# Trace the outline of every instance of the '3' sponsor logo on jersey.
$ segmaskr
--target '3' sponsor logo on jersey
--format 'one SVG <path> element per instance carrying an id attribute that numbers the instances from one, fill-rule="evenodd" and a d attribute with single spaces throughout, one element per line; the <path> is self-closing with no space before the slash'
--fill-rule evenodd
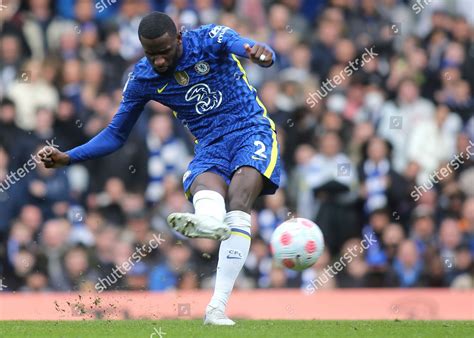
<path id="1" fill-rule="evenodd" d="M 198 83 L 190 88 L 187 92 L 185 96 L 185 101 L 197 101 L 195 107 L 196 112 L 201 115 L 220 106 L 222 102 L 222 93 L 218 90 L 213 92 L 208 85 L 203 83 Z"/>

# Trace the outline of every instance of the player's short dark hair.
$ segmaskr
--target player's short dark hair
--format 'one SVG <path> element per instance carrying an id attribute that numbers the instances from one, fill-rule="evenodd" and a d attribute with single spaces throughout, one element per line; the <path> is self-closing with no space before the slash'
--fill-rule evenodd
<path id="1" fill-rule="evenodd" d="M 141 21 L 139 25 L 138 32 L 139 38 L 143 37 L 147 39 L 154 39 L 162 36 L 167 33 L 172 37 L 176 36 L 177 32 L 176 25 L 170 17 L 164 13 L 155 11 L 144 17 Z"/>

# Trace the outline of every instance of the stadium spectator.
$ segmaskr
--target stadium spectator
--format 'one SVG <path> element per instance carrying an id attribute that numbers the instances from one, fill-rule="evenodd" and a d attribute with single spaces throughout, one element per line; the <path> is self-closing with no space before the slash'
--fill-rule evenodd
<path id="1" fill-rule="evenodd" d="M 397 286 L 402 287 L 410 287 L 421 286 L 422 281 L 423 265 L 422 261 L 415 243 L 410 240 L 406 240 L 402 242 L 401 241 L 398 252 L 397 257 L 394 261 L 393 266 L 393 270 L 394 274 L 397 279 Z"/>
<path id="2" fill-rule="evenodd" d="M 378 131 L 379 135 L 392 143 L 393 147 L 393 158 L 394 168 L 399 172 L 403 171 L 406 167 L 408 162 L 408 148 L 407 144 L 411 137 L 413 132 L 427 120 L 433 117 L 435 110 L 433 103 L 426 99 L 419 96 L 419 88 L 414 80 L 409 78 L 405 78 L 399 83 L 396 101 L 388 101 L 382 108 L 382 118 L 379 125 Z"/>
<path id="3" fill-rule="evenodd" d="M 362 254 L 356 250 L 354 252 L 354 248 L 360 248 L 361 239 L 357 238 L 353 238 L 346 241 L 341 248 L 340 257 L 344 259 L 344 263 L 348 265 L 336 276 L 337 283 L 337 287 L 346 288 L 354 288 L 371 286 L 368 279 L 369 267 Z M 357 256 L 352 255 L 355 252 Z"/>
<path id="4" fill-rule="evenodd" d="M 389 207 L 390 210 L 400 210 L 401 202 L 407 195 L 408 188 L 405 179 L 394 170 L 390 161 L 389 146 L 385 140 L 377 137 L 373 137 L 369 141 L 366 147 L 366 160 L 362 162 L 358 169 L 359 171 L 359 181 L 361 182 L 360 193 L 365 201 L 364 208 L 367 214 L 377 209 Z"/>
<path id="5" fill-rule="evenodd" d="M 179 244 L 174 244 L 165 254 L 167 259 L 154 267 L 150 274 L 150 290 L 155 291 L 164 291 L 177 288 L 179 275 L 184 273 L 189 269 L 193 269 L 189 262 L 191 255 L 191 251 L 189 247 Z"/>
<path id="6" fill-rule="evenodd" d="M 283 191 L 279 191 L 274 195 L 264 197 L 264 208 L 259 212 L 257 220 L 258 230 L 259 233 L 265 241 L 266 243 L 270 243 L 270 239 L 273 232 L 276 227 L 287 219 L 293 214 L 285 207 L 286 201 Z"/>
<path id="7" fill-rule="evenodd" d="M 253 283 L 253 287 L 260 288 L 264 288 L 269 287 L 271 282 L 270 278 L 270 274 L 272 269 L 272 261 L 269 255 L 269 251 L 268 246 L 263 240 L 258 238 L 253 238 L 251 246 L 250 251 L 244 266 L 244 270 L 247 276 L 251 279 Z"/>
<path id="8" fill-rule="evenodd" d="M 321 137 L 320 152 L 313 157 L 306 167 L 304 176 L 305 184 L 310 187 L 314 195 L 314 203 L 313 208 L 318 209 L 315 219 L 321 227 L 331 253 L 337 252 L 344 240 L 356 235 L 358 231 L 356 221 L 353 216 L 352 208 L 354 203 L 354 199 L 351 195 L 351 191 L 354 187 L 357 181 L 355 170 L 353 165 L 350 160 L 341 150 L 341 141 L 339 136 L 334 132 L 329 132 Z"/>
<path id="9" fill-rule="evenodd" d="M 167 115 L 156 115 L 151 118 L 149 124 L 149 131 L 146 141 L 148 153 L 148 172 L 149 182 L 146 193 L 146 197 L 149 202 L 159 202 L 163 197 L 165 192 L 164 183 L 167 176 L 172 176 L 179 177 L 183 175 L 189 163 L 188 152 L 184 143 L 174 135 L 171 118 Z"/>
<path id="10" fill-rule="evenodd" d="M 98 277 L 95 269 L 91 268 L 87 252 L 82 246 L 76 246 L 69 250 L 64 257 L 64 265 L 66 285 L 66 290 L 82 291 L 91 290 Z"/>

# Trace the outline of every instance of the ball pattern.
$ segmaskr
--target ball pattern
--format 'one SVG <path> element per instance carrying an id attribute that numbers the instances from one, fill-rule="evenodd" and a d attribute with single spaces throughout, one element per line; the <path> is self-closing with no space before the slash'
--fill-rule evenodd
<path id="1" fill-rule="evenodd" d="M 301 271 L 310 267 L 319 259 L 324 249 L 324 237 L 319 227 L 310 220 L 302 218 L 293 218 L 279 225 L 273 232 L 271 240 L 270 250 L 277 265 L 298 271 Z"/>

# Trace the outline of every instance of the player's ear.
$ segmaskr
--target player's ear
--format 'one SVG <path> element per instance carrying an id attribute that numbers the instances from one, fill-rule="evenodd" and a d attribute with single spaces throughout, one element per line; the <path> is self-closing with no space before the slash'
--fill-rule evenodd
<path id="1" fill-rule="evenodd" d="M 178 32 L 177 36 L 177 40 L 178 44 L 181 44 L 182 42 L 182 32 L 180 32 L 182 31 Z"/>

